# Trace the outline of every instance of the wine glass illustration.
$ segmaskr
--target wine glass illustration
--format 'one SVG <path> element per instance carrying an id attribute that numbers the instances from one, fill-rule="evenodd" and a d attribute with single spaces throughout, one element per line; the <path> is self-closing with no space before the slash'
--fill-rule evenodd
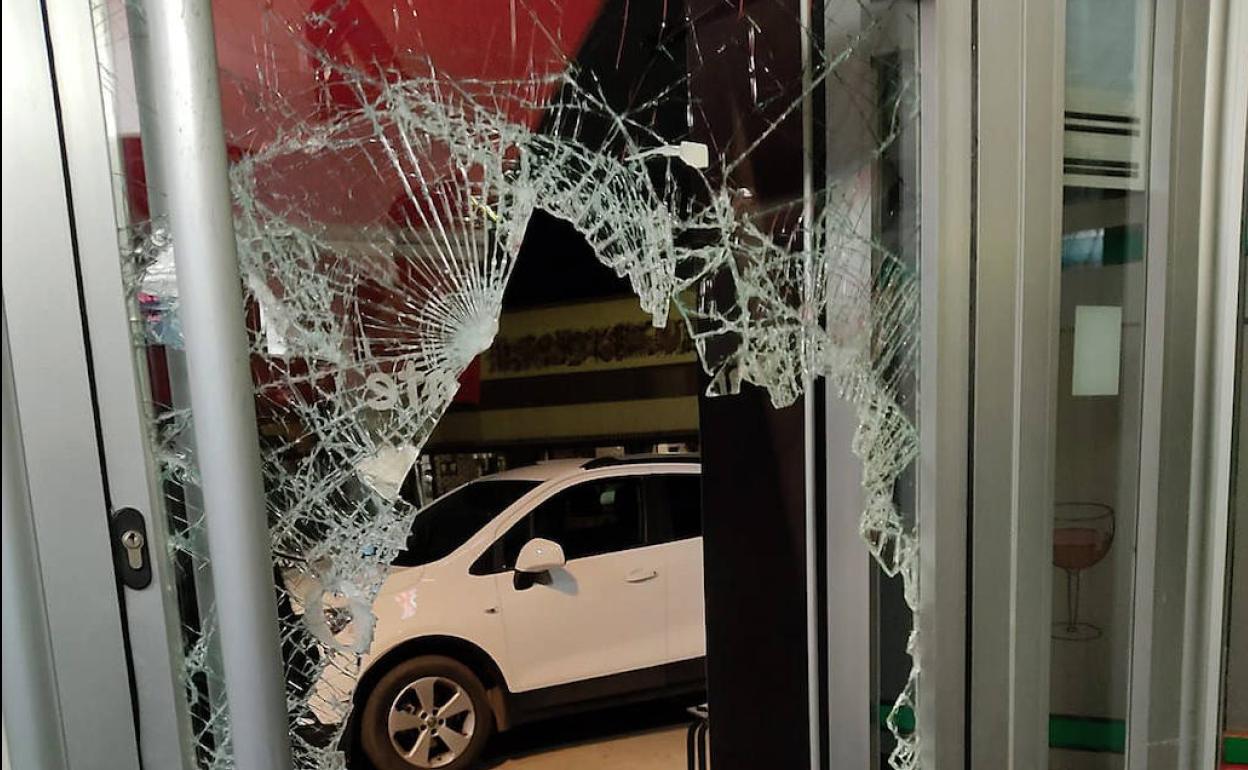
<path id="1" fill-rule="evenodd" d="M 1077 502 L 1056 503 L 1053 548 L 1053 564 L 1066 572 L 1066 591 L 1067 619 L 1053 623 L 1052 638 L 1073 641 L 1086 641 L 1098 638 L 1102 635 L 1102 628 L 1079 619 L 1080 573 L 1098 563 L 1107 555 L 1112 544 L 1115 530 L 1114 511 L 1110 506 L 1099 503 Z"/>

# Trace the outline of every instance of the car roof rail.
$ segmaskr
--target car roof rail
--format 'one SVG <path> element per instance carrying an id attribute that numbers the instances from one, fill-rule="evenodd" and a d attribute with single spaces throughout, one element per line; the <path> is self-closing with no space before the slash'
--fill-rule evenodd
<path id="1" fill-rule="evenodd" d="M 665 463 L 700 463 L 700 453 L 647 453 L 618 456 L 607 456 L 590 459 L 581 465 L 581 469 L 590 470 L 599 468 L 642 464 Z"/>

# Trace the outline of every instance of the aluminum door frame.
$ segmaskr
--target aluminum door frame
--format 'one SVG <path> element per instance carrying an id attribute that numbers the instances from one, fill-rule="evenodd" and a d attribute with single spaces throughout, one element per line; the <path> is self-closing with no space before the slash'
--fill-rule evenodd
<path id="1" fill-rule="evenodd" d="M 194 767 L 194 742 L 182 674 L 182 641 L 164 498 L 149 440 L 151 398 L 145 364 L 133 339 L 132 319 L 138 311 L 124 287 L 119 240 L 127 226 L 119 138 L 113 115 L 113 94 L 106 91 L 101 76 L 113 69 L 110 57 L 129 53 L 109 51 L 109 6 L 70 0 L 46 0 L 46 15 L 57 80 L 57 94 L 62 116 L 66 173 L 72 193 L 70 200 L 77 237 L 83 314 L 89 341 L 91 374 L 96 397 L 100 449 L 112 508 L 133 507 L 145 516 L 153 583 L 142 590 L 124 588 L 125 620 L 133 659 L 142 662 L 133 672 L 140 731 L 140 753 L 145 767 L 184 770 Z"/>
<path id="2" fill-rule="evenodd" d="M 977 112 L 980 129 L 976 149 L 974 348 L 971 469 L 971 502 L 970 741 L 969 767 L 978 769 L 1047 767 L 1051 598 L 1051 559 L 1060 274 L 1061 172 L 1065 86 L 1065 2 L 1035 3 L 1022 0 L 995 0 L 977 4 Z"/>
<path id="3" fill-rule="evenodd" d="M 1248 192 L 1248 3 L 1215 0 L 1211 9 L 1210 29 L 1220 38 L 1211 37 L 1206 112 L 1205 203 L 1212 216 L 1205 224 L 1204 243 L 1220 275 L 1213 288 L 1217 298 L 1212 309 L 1211 349 L 1215 364 L 1209 397 L 1214 430 L 1210 470 L 1213 557 L 1203 578 L 1210 598 L 1205 624 L 1220 631 L 1205 640 L 1207 658 L 1200 728 L 1215 739 L 1201 746 L 1200 764 L 1212 767 L 1221 756 L 1219 735 L 1224 725 L 1223 711 L 1225 678 L 1229 647 L 1226 643 L 1231 608 L 1231 558 L 1234 536 L 1248 539 L 1248 532 L 1235 532 L 1232 494 L 1243 496 L 1248 490 L 1233 490 L 1236 459 L 1242 468 L 1248 453 L 1248 443 L 1242 430 L 1243 413 L 1238 428 L 1215 417 L 1234 415 L 1242 409 L 1243 389 L 1248 388 L 1243 368 L 1245 288 L 1242 251 L 1247 223 L 1243 206 Z M 1226 541 L 1219 549 L 1218 537 Z"/>
<path id="4" fill-rule="evenodd" d="M 1149 161 L 1146 294 L 1140 484 L 1126 763 L 1129 769 L 1212 767 L 1217 754 L 1217 675 L 1224 618 L 1219 609 L 1225 578 L 1229 460 L 1234 371 L 1234 315 L 1238 292 L 1238 261 L 1218 252 L 1218 199 L 1223 175 L 1221 93 L 1226 64 L 1219 43 L 1228 32 L 1214 12 L 1225 4 L 1156 0 Z"/>
<path id="5" fill-rule="evenodd" d="M 967 746 L 967 559 L 969 428 L 974 248 L 973 213 L 975 182 L 972 173 L 976 140 L 974 34 L 975 0 L 921 0 L 918 5 L 920 24 L 920 219 L 923 228 L 919 253 L 920 277 L 919 348 L 917 416 L 920 446 L 917 462 L 917 500 L 919 609 L 915 619 L 919 640 L 917 652 L 920 669 L 915 723 L 922 725 L 919 749 L 921 766 L 930 770 L 950 770 L 966 767 Z"/>
<path id="6" fill-rule="evenodd" d="M 204 2 L 151 3 L 135 6 L 146 26 L 130 50 L 111 51 L 105 33 L 114 8 L 69 0 L 48 0 L 46 12 L 65 125 L 66 180 L 79 197 L 69 196 L 79 230 L 80 282 L 98 404 L 100 450 L 114 494 L 113 506 L 131 505 L 146 514 L 155 579 L 149 588 L 125 592 L 127 622 L 140 666 L 134 676 L 144 762 L 151 768 L 193 768 L 194 744 L 182 681 L 181 635 L 163 495 L 147 429 L 152 423 L 145 361 L 139 360 L 131 335 L 134 307 L 125 290 L 118 241 L 124 218 L 113 94 L 101 80 L 109 56 L 132 57 L 140 93 L 149 101 L 139 108 L 149 180 L 166 182 L 154 195 L 184 242 L 176 251 L 187 353 L 204 372 L 192 388 L 191 407 L 210 416 L 197 434 L 198 456 L 207 489 L 205 511 L 214 551 L 231 553 L 233 569 L 214 571 L 229 709 L 234 720 L 233 744 L 239 768 L 271 768 L 289 765 L 289 744 L 268 547 L 246 347 L 239 306 L 242 294 L 230 215 L 211 11 Z"/>
<path id="7" fill-rule="evenodd" d="M 1203 768 L 1216 766 L 1221 754 L 1221 695 L 1226 635 L 1234 446 L 1234 423 L 1241 309 L 1245 176 L 1248 135 L 1248 7 L 1244 3 L 1216 0 L 1184 26 L 1179 48 L 1204 78 L 1203 123 L 1188 118 L 1188 104 L 1178 104 L 1178 119 L 1191 133 L 1200 128 L 1198 258 L 1192 403 L 1193 437 L 1189 507 L 1190 535 L 1184 568 L 1187 608 L 1185 615 L 1179 742 L 1181 767 Z M 1154 661 L 1153 671 L 1165 670 L 1163 655 Z M 1188 150 L 1182 165 L 1192 163 L 1193 150 Z M 1181 401 L 1176 408 L 1187 411 L 1189 406 Z M 1165 761 L 1150 766 L 1165 767 Z"/>
<path id="8" fill-rule="evenodd" d="M 30 515 L 47 619 L 50 661 L 29 660 L 30 667 L 50 663 L 59 710 L 57 726 L 70 770 L 139 766 L 127 647 L 121 620 L 108 528 L 107 493 L 97 443 L 89 356 L 78 292 L 79 235 L 74 228 L 53 65 L 41 4 L 6 0 L 3 5 L 4 110 L 3 295 L 7 358 L 11 361 L 13 392 L 4 394 L 17 409 L 21 421 L 4 429 L 19 429 Z M 5 584 L 5 594 L 29 587 Z M 6 719 L 17 718 L 10 703 Z"/>
<path id="9" fill-rule="evenodd" d="M 1054 408 L 1059 277 L 1061 118 L 1064 108 L 1064 8 L 1053 5 L 996 0 L 978 4 L 977 109 L 982 126 L 977 145 L 974 334 L 974 436 L 971 452 L 972 483 L 970 767 L 1021 768 L 1047 765 L 1051 527 L 1047 510 L 1053 495 Z M 1228 381 L 1233 382 L 1234 356 L 1224 319 L 1233 316 L 1236 288 L 1211 200 L 1217 201 L 1210 143 L 1225 139 L 1209 124 L 1222 118 L 1208 96 L 1230 59 L 1210 41 L 1210 7 L 1205 4 L 1157 0 L 1152 48 L 1149 160 L 1143 416 L 1140 439 L 1139 505 L 1126 767 L 1208 767 L 1216 745 L 1217 641 L 1221 639 L 1218 598 L 1225 575 L 1225 474 L 1230 438 L 1219 419 L 1229 413 Z M 1180 589 L 1177 614 L 1155 595 L 1161 584 Z M 1161 517 L 1161 510 L 1186 510 L 1188 515 Z M 1152 698 L 1158 692 L 1179 692 L 1180 698 Z"/>

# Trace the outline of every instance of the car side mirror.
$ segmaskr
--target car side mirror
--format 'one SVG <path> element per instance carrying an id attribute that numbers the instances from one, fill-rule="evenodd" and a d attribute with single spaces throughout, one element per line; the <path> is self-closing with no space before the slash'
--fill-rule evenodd
<path id="1" fill-rule="evenodd" d="M 562 547 L 558 543 L 542 538 L 534 538 L 526 543 L 517 556 L 515 568 L 517 572 L 532 574 L 540 574 L 565 566 L 566 560 Z"/>

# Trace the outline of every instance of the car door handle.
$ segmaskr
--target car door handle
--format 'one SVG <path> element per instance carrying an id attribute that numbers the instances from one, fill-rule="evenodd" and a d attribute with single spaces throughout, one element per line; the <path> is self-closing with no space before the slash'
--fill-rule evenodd
<path id="1" fill-rule="evenodd" d="M 624 577 L 627 583 L 642 583 L 653 579 L 658 576 L 657 570 L 651 569 L 645 569 L 639 568 L 631 571 Z"/>

